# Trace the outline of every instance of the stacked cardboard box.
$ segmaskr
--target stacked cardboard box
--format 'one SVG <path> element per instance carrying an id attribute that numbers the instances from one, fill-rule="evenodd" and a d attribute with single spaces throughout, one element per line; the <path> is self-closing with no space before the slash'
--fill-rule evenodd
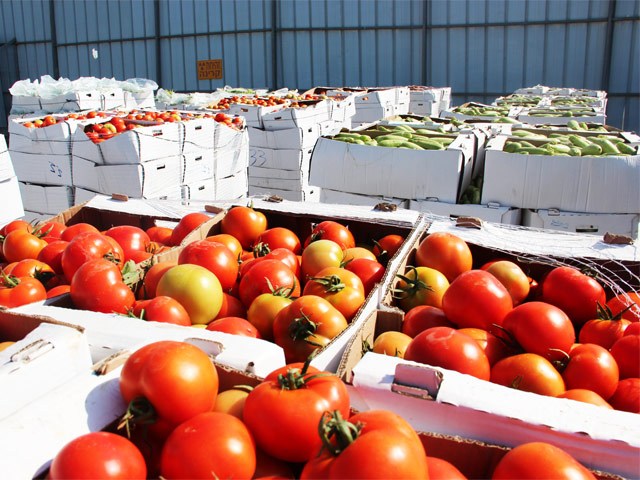
<path id="1" fill-rule="evenodd" d="M 4 199 L 4 203 L 3 207 L 0 211 L 0 227 L 11 221 L 24 216 L 24 211 L 22 199 L 19 187 L 19 183 L 14 170 L 9 151 L 8 151 L 4 135 L 0 135 L 0 198 Z"/>
<path id="2" fill-rule="evenodd" d="M 442 111 L 450 109 L 451 93 L 451 87 L 445 87 L 409 86 L 410 92 L 409 113 L 434 117 L 438 117 Z"/>

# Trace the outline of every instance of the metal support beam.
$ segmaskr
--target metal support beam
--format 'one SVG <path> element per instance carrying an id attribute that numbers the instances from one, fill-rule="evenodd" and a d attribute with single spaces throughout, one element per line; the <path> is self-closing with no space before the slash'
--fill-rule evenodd
<path id="1" fill-rule="evenodd" d="M 160 0 L 154 0 L 154 10 L 155 30 L 154 34 L 156 59 L 156 80 L 155 80 L 158 85 L 163 85 L 162 78 L 162 53 L 161 44 L 160 27 L 161 29 L 160 20 Z"/>
<path id="2" fill-rule="evenodd" d="M 617 0 L 609 0 L 609 7 L 608 14 L 606 35 L 604 53 L 604 61 L 601 84 L 603 90 L 609 91 L 613 44 L 614 26 L 614 18 L 617 4 Z"/>
<path id="3" fill-rule="evenodd" d="M 58 53 L 57 34 L 55 15 L 55 0 L 49 0 L 49 14 L 50 18 L 51 40 L 52 61 L 53 69 L 53 78 L 60 78 Z"/>

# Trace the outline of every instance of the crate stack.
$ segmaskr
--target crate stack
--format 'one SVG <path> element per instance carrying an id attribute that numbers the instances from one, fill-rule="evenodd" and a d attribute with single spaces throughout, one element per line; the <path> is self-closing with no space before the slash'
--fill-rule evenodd
<path id="1" fill-rule="evenodd" d="M 0 135 L 0 196 L 4 201 L 3 207 L 0 211 L 0 227 L 13 220 L 24 216 L 24 211 L 20 189 L 18 180 L 15 173 L 4 135 Z"/>
<path id="2" fill-rule="evenodd" d="M 355 97 L 355 112 L 351 118 L 350 128 L 354 128 L 382 120 L 390 116 L 406 114 L 410 111 L 410 87 L 358 88 L 346 87 L 330 91 L 329 95 L 352 93 Z"/>
<path id="3" fill-rule="evenodd" d="M 451 93 L 451 87 L 446 87 L 416 86 L 413 85 L 408 87 L 410 91 L 409 108 L 409 113 L 419 115 L 433 117 L 438 117 L 442 111 L 450 109 Z"/>

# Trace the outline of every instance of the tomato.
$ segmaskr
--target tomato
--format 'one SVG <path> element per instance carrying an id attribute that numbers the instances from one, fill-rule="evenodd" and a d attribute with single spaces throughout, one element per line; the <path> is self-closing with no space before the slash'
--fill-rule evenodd
<path id="1" fill-rule="evenodd" d="M 61 259 L 62 259 L 62 254 L 69 242 L 59 240 L 48 243 L 38 254 L 37 259 L 38 260 L 45 263 L 51 267 L 56 274 L 63 274 Z"/>
<path id="2" fill-rule="evenodd" d="M 449 461 L 437 457 L 427 456 L 427 461 L 429 476 L 429 480 L 465 480 L 468 478 Z"/>
<path id="3" fill-rule="evenodd" d="M 36 259 L 40 251 L 47 245 L 46 241 L 31 233 L 26 230 L 21 229 L 12 231 L 5 236 L 2 245 L 2 251 L 3 255 L 8 262 L 13 262 L 25 259 Z"/>
<path id="4" fill-rule="evenodd" d="M 352 320 L 365 301 L 364 287 L 359 277 L 355 274 L 343 268 L 337 267 L 328 267 L 319 271 L 316 276 L 309 278 L 302 292 L 303 295 L 315 295 L 323 298 L 333 305 L 336 309 L 342 313 L 348 322 Z"/>
<path id="5" fill-rule="evenodd" d="M 63 223 L 55 221 L 46 221 L 38 224 L 36 230 L 41 237 L 48 243 L 53 241 L 60 240 L 62 233 L 66 228 L 66 225 Z"/>
<path id="6" fill-rule="evenodd" d="M 493 324 L 502 325 L 503 319 L 512 308 L 512 302 L 511 297 L 505 287 L 491 274 L 482 270 L 470 270 L 459 275 L 451 284 L 442 297 L 442 309 L 449 320 L 461 328 L 468 327 L 479 328 L 490 331 Z"/>
<path id="7" fill-rule="evenodd" d="M 177 261 L 163 261 L 156 263 L 145 269 L 142 284 L 138 292 L 138 297 L 142 299 L 149 299 L 155 297 L 156 295 L 157 284 L 166 271 L 177 265 Z"/>
<path id="8" fill-rule="evenodd" d="M 331 240 L 320 239 L 313 242 L 304 248 L 301 257 L 302 279 L 304 283 L 308 277 L 316 276 L 319 271 L 327 267 L 337 267 L 341 266 L 343 258 L 343 251 L 339 244 Z"/>
<path id="9" fill-rule="evenodd" d="M 616 317 L 617 315 L 622 314 L 622 318 L 626 319 L 632 322 L 640 322 L 640 295 L 636 292 L 628 292 L 619 294 L 612 298 L 607 302 L 607 306 L 610 308 L 612 316 Z"/>
<path id="10" fill-rule="evenodd" d="M 382 279 L 385 272 L 385 268 L 380 262 L 364 258 L 358 258 L 360 259 L 355 259 L 347 263 L 344 268 L 358 275 L 363 284 L 365 292 L 365 296 L 368 296 L 378 282 L 379 283 Z"/>
<path id="11" fill-rule="evenodd" d="M 234 296 L 228 293 L 223 292 L 223 296 L 222 303 L 220 310 L 214 320 L 217 319 L 227 317 L 234 317 L 247 318 L 247 310 L 240 300 Z"/>
<path id="12" fill-rule="evenodd" d="M 237 418 L 229 414 L 217 412 L 206 412 L 199 414 L 179 425 L 167 439 L 161 454 L 161 477 L 168 479 L 204 479 L 213 478 L 228 479 L 232 478 L 245 479 L 252 479 L 256 466 L 256 457 L 254 441 L 246 426 Z"/>
<path id="13" fill-rule="evenodd" d="M 445 326 L 453 328 L 456 326 L 446 318 L 443 311 L 439 308 L 426 305 L 418 305 L 405 313 L 402 324 L 402 332 L 413 338 L 414 337 L 421 332 L 429 328 L 437 326 Z"/>
<path id="14" fill-rule="evenodd" d="M 574 328 L 568 316 L 560 309 L 552 305 L 542 302 L 532 301 L 515 307 L 505 316 L 502 325 L 526 352 L 538 354 L 552 361 L 562 358 L 564 352 L 568 352 L 575 341 L 576 337 Z"/>
<path id="15" fill-rule="evenodd" d="M 306 364 L 289 364 L 272 372 L 258 385 L 251 391 L 246 399 L 243 414 L 243 419 L 253 436 L 258 447 L 268 454 L 278 459 L 293 462 L 305 462 L 317 454 L 322 444 L 318 431 L 318 425 L 325 411 L 338 410 L 345 417 L 349 415 L 350 401 L 346 386 L 339 377 L 328 372 L 321 372 L 317 369 Z"/>
<path id="16" fill-rule="evenodd" d="M 25 220 L 20 219 L 16 219 L 8 223 L 1 228 L 0 229 L 0 235 L 5 236 L 11 232 L 15 230 L 23 230 L 32 233 L 34 229 L 32 224 Z"/>
<path id="17" fill-rule="evenodd" d="M 168 241 L 167 244 L 171 246 L 179 246 L 186 236 L 204 223 L 211 219 L 209 215 L 199 212 L 193 212 L 188 214 L 187 214 L 181 218 L 176 226 L 173 230 L 171 236 Z"/>
<path id="18" fill-rule="evenodd" d="M 126 225 L 111 227 L 105 233 L 105 235 L 114 239 L 122 247 L 125 261 L 129 260 L 135 252 L 140 252 L 146 250 L 151 241 L 148 235 L 145 231 L 138 227 Z"/>
<path id="19" fill-rule="evenodd" d="M 595 279 L 584 274 L 572 266 L 555 267 L 545 278 L 542 284 L 542 300 L 558 307 L 563 310 L 576 325 L 581 325 L 597 316 L 597 306 L 599 302 L 602 306 L 607 301 L 604 289 Z"/>
<path id="20" fill-rule="evenodd" d="M 48 290 L 47 293 L 47 299 L 51 298 L 68 293 L 70 293 L 70 285 L 66 284 L 64 285 L 59 285 Z"/>
<path id="21" fill-rule="evenodd" d="M 161 245 L 169 245 L 170 240 L 172 235 L 173 229 L 166 227 L 155 226 L 148 228 L 145 232 L 149 237 L 150 241 L 155 242 Z"/>
<path id="22" fill-rule="evenodd" d="M 636 335 L 640 335 L 640 322 L 632 322 L 625 330 L 623 334 L 623 336 Z"/>
<path id="23" fill-rule="evenodd" d="M 586 389 L 575 388 L 573 389 L 569 389 L 556 397 L 559 398 L 564 398 L 583 402 L 588 403 L 610 409 L 614 408 L 604 399 L 599 395 L 592 390 Z"/>
<path id="24" fill-rule="evenodd" d="M 504 358 L 491 367 L 491 382 L 529 392 L 550 396 L 558 396 L 566 390 L 563 378 L 550 362 L 545 358 L 539 355 L 531 353 L 524 353 Z"/>
<path id="25" fill-rule="evenodd" d="M 0 306 L 12 308 L 31 303 L 44 300 L 48 297 L 45 288 L 40 281 L 35 278 L 29 276 L 19 277 L 4 274 L 0 279 Z"/>
<path id="26" fill-rule="evenodd" d="M 347 422 L 339 412 L 326 411 L 318 428 L 325 447 L 305 465 L 300 476 L 301 480 L 320 478 L 337 479 L 349 478 L 384 479 L 398 478 L 407 479 L 428 479 L 427 457 L 419 437 L 406 421 L 392 412 L 381 410 L 370 410 L 353 415 Z"/>
<path id="27" fill-rule="evenodd" d="M 267 246 L 271 250 L 278 248 L 285 248 L 296 254 L 300 253 L 302 249 L 300 240 L 296 234 L 289 229 L 282 227 L 275 227 L 266 230 L 257 237 L 255 241 L 255 245 L 258 245 L 262 244 Z"/>
<path id="28" fill-rule="evenodd" d="M 390 234 L 385 236 L 374 242 L 373 254 L 384 262 L 392 258 L 401 247 L 405 239 L 403 236 L 396 234 Z"/>
<path id="29" fill-rule="evenodd" d="M 233 388 L 221 392 L 217 395 L 215 404 L 213 408 L 213 411 L 232 415 L 241 420 L 243 419 L 244 404 L 249 393 L 252 389 L 251 387 L 247 388 L 241 386 L 239 387 Z"/>
<path id="30" fill-rule="evenodd" d="M 452 282 L 456 277 L 472 268 L 472 255 L 468 246 L 464 240 L 457 236 L 446 232 L 436 232 L 430 234 L 424 239 L 419 244 L 415 254 L 415 260 L 416 266 L 420 266 L 429 267 L 438 270 L 446 276 L 449 282 Z"/>
<path id="31" fill-rule="evenodd" d="M 426 305 L 441 308 L 443 295 L 449 287 L 449 283 L 446 277 L 440 271 L 427 267 L 410 267 L 408 271 L 403 275 L 397 275 L 399 279 L 393 292 L 394 297 L 397 301 L 401 309 L 407 312 L 417 306 Z"/>
<path id="32" fill-rule="evenodd" d="M 310 235 L 305 241 L 304 246 L 305 248 L 312 243 L 321 240 L 330 240 L 338 244 L 341 250 L 345 250 L 356 246 L 354 237 L 350 230 L 345 226 L 337 222 L 329 220 L 321 222 L 314 226 Z"/>
<path id="33" fill-rule="evenodd" d="M 237 259 L 231 251 L 223 244 L 206 240 L 201 240 L 190 243 L 183 248 L 179 255 L 178 264 L 192 264 L 199 265 L 214 273 L 220 282 L 221 286 L 224 291 L 229 291 L 235 284 L 237 280 L 239 268 Z"/>
<path id="34" fill-rule="evenodd" d="M 146 300 L 139 300 L 134 303 L 132 311 L 135 316 L 144 320 L 170 323 L 185 326 L 191 326 L 191 321 L 188 313 L 182 305 L 176 300 L 167 296 L 155 296 L 154 298 Z"/>
<path id="35" fill-rule="evenodd" d="M 617 318 L 611 314 L 611 310 L 608 310 L 598 307 L 598 318 L 588 320 L 581 328 L 579 334 L 579 339 L 580 343 L 594 343 L 608 349 L 622 336 L 632 321 L 622 318 Z"/>
<path id="36" fill-rule="evenodd" d="M 243 276 L 260 261 L 265 260 L 278 260 L 285 264 L 295 275 L 298 280 L 301 274 L 301 267 L 297 256 L 292 251 L 285 248 L 277 248 L 270 251 L 264 255 L 253 258 L 243 261 L 240 267 L 240 276 Z"/>
<path id="37" fill-rule="evenodd" d="M 584 480 L 595 480 L 595 476 L 585 467 L 563 450 L 553 445 L 542 442 L 531 442 L 516 446 L 504 455 L 495 468 L 491 479 L 503 479 L 547 479 Z"/>
<path id="38" fill-rule="evenodd" d="M 206 324 L 216 317 L 222 305 L 222 289 L 219 281 L 215 275 L 202 266 L 190 264 L 175 265 L 166 271 L 158 282 L 155 295 L 164 295 L 174 298 L 186 309 L 193 324 Z"/>
<path id="39" fill-rule="evenodd" d="M 257 480 L 260 479 L 264 480 L 268 479 L 275 480 L 295 480 L 297 477 L 293 468 L 297 465 L 276 458 L 263 452 L 260 448 L 256 448 L 257 464 L 255 473 L 253 478 Z"/>
<path id="40" fill-rule="evenodd" d="M 95 233 L 100 233 L 98 229 L 92 225 L 84 222 L 81 222 L 76 224 L 68 226 L 65 229 L 61 234 L 60 239 L 69 242 L 76 236 L 82 233 L 90 232 Z"/>
<path id="41" fill-rule="evenodd" d="M 51 464 L 48 476 L 51 480 L 72 479 L 116 479 L 131 480 L 138 479 L 143 480 L 147 478 L 147 470 L 143 456 L 136 446 L 125 437 L 109 432 L 92 432 L 80 436 L 70 441 L 56 454 Z"/>
<path id="42" fill-rule="evenodd" d="M 376 256 L 369 249 L 362 247 L 357 246 L 343 250 L 343 259 L 342 263 L 347 264 L 357 259 L 368 259 L 373 261 L 377 261 Z"/>
<path id="43" fill-rule="evenodd" d="M 528 297 L 530 289 L 529 279 L 519 266 L 513 262 L 505 260 L 494 262 L 485 270 L 494 275 L 505 287 L 511 296 L 513 305 L 518 305 Z"/>
<path id="44" fill-rule="evenodd" d="M 640 414 L 640 378 L 626 378 L 619 381 L 616 391 L 608 400 L 612 407 L 617 410 L 625 411 Z"/>
<path id="45" fill-rule="evenodd" d="M 235 317 L 225 317 L 214 320 L 207 325 L 206 329 L 210 331 L 217 331 L 237 335 L 245 336 L 255 338 L 261 338 L 259 332 L 256 327 L 247 320 L 243 318 Z"/>
<path id="46" fill-rule="evenodd" d="M 267 230 L 267 220 L 264 214 L 253 209 L 254 208 L 243 206 L 235 206 L 228 211 L 221 221 L 220 225 L 221 229 L 221 233 L 233 235 L 241 244 L 244 250 L 248 250 L 253 247 L 258 237 Z"/>
<path id="47" fill-rule="evenodd" d="M 70 284 L 70 293 L 73 304 L 79 309 L 108 313 L 117 313 L 126 314 L 132 308 L 135 301 L 135 296 L 129 287 L 124 283 L 121 271 L 114 263 L 104 259 L 96 258 L 83 263 L 74 274 Z"/>
<path id="48" fill-rule="evenodd" d="M 627 335 L 629 336 L 624 336 L 615 342 L 610 349 L 611 354 L 614 358 L 619 368 L 620 379 L 635 377 L 640 377 L 640 335 Z"/>
<path id="49" fill-rule="evenodd" d="M 561 371 L 567 389 L 573 389 L 580 388 L 590 390 L 598 394 L 606 400 L 615 392 L 619 378 L 619 370 L 618 365 L 611 353 L 603 347 L 593 344 L 581 344 L 571 350 L 568 361 Z"/>
<path id="50" fill-rule="evenodd" d="M 97 259 L 109 259 L 116 265 L 123 265 L 122 258 L 114 248 L 108 237 L 99 233 L 86 232 L 76 235 L 69 243 L 62 254 L 61 263 L 65 277 L 71 282 L 75 273 L 81 265 L 90 260 Z"/>
<path id="51" fill-rule="evenodd" d="M 41 261 L 34 259 L 25 259 L 17 262 L 10 263 L 3 270 L 5 274 L 20 277 L 30 276 L 37 279 L 46 287 L 47 283 L 54 277 L 56 276 L 52 268 L 47 264 Z"/>
<path id="52" fill-rule="evenodd" d="M 130 405 L 129 412 L 133 414 L 132 421 L 154 421 L 154 426 L 166 432 L 200 413 L 212 411 L 218 391 L 219 381 L 217 371 L 208 355 L 196 346 L 184 342 L 170 341 L 157 341 L 144 346 L 132 353 L 125 363 L 121 371 L 119 385 L 124 401 Z M 151 414 L 152 419 L 136 417 L 132 410 L 134 406 Z"/>
<path id="53" fill-rule="evenodd" d="M 272 259 L 266 259 L 259 262 L 245 274 L 241 277 L 238 289 L 238 295 L 243 304 L 248 308 L 256 297 L 261 294 L 279 290 L 280 289 L 290 289 L 292 297 L 300 294 L 300 285 L 294 273 L 283 263 L 278 260 Z"/>
<path id="54" fill-rule="evenodd" d="M 236 238 L 231 235 L 227 234 L 217 234 L 208 237 L 204 240 L 221 243 L 227 247 L 233 254 L 236 259 L 240 257 L 243 252 L 242 246 Z"/>
<path id="55" fill-rule="evenodd" d="M 292 303 L 294 300 L 284 294 L 274 293 L 264 293 L 256 297 L 252 302 L 247 311 L 247 319 L 260 333 L 261 338 L 271 341 L 273 340 L 273 323 L 278 313 L 284 308 Z"/>
<path id="56" fill-rule="evenodd" d="M 386 331 L 377 336 L 372 347 L 372 351 L 376 353 L 403 358 L 407 347 L 411 342 L 413 338 L 401 332 L 395 331 Z"/>
<path id="57" fill-rule="evenodd" d="M 283 348 L 287 362 L 305 361 L 317 348 L 322 348 L 347 327 L 348 323 L 342 314 L 326 300 L 314 295 L 305 295 L 298 298 L 279 312 L 273 322 L 274 342 Z"/>
<path id="58" fill-rule="evenodd" d="M 490 364 L 492 366 L 500 360 L 509 356 L 515 354 L 515 349 L 499 337 L 485 330 L 476 328 L 462 328 L 457 331 L 468 335 L 475 340 L 485 353 L 486 354 Z"/>

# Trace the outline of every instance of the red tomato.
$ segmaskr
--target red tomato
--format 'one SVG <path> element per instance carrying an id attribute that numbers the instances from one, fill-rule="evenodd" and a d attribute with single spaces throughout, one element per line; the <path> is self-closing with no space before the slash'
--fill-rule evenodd
<path id="1" fill-rule="evenodd" d="M 70 293 L 72 301 L 78 309 L 107 313 L 117 313 L 126 314 L 132 308 L 135 301 L 135 296 L 129 287 L 124 283 L 120 269 L 113 263 L 100 257 L 83 263 L 74 274 L 70 284 Z"/>
<path id="2" fill-rule="evenodd" d="M 260 261 L 269 259 L 274 260 L 278 260 L 285 264 L 295 274 L 296 278 L 300 279 L 301 267 L 298 258 L 291 250 L 284 248 L 277 248 L 270 251 L 264 255 L 244 260 L 240 266 L 240 277 L 244 276 L 248 271 Z"/>
<path id="3" fill-rule="evenodd" d="M 217 331 L 231 334 L 256 338 L 261 338 L 259 332 L 256 327 L 247 320 L 243 318 L 235 317 L 225 317 L 214 320 L 207 325 L 206 329 L 210 331 Z"/>
<path id="4" fill-rule="evenodd" d="M 31 303 L 47 299 L 47 293 L 42 283 L 35 278 L 28 276 L 22 277 L 8 276 L 5 274 L 0 280 L 0 306 L 12 308 Z"/>
<path id="5" fill-rule="evenodd" d="M 24 230 L 30 233 L 34 231 L 33 225 L 25 220 L 20 219 L 16 219 L 8 223 L 1 228 L 0 229 L 0 235 L 5 236 L 11 232 L 15 230 Z"/>
<path id="6" fill-rule="evenodd" d="M 325 411 L 339 410 L 345 418 L 349 413 L 350 403 L 346 385 L 336 376 L 328 372 L 321 373 L 318 369 L 300 364 L 290 364 L 272 372 L 250 392 L 246 399 L 243 414 L 244 421 L 255 439 L 257 446 L 275 458 L 292 462 L 305 462 L 317 454 L 322 444 L 318 431 L 318 425 Z"/>
<path id="7" fill-rule="evenodd" d="M 305 241 L 304 245 L 305 249 L 309 244 L 319 240 L 330 240 L 338 244 L 342 251 L 356 246 L 354 237 L 350 230 L 346 226 L 334 221 L 326 220 L 328 221 L 323 221 L 313 227 L 311 234 Z"/>
<path id="8" fill-rule="evenodd" d="M 218 374 L 208 355 L 196 346 L 184 342 L 170 341 L 159 341 L 144 346 L 133 353 L 124 364 L 120 376 L 120 390 L 125 403 L 136 402 L 139 406 L 146 403 L 152 407 L 155 415 L 156 427 L 165 431 L 182 423 L 201 413 L 212 411 L 218 391 Z"/>
<path id="9" fill-rule="evenodd" d="M 156 263 L 147 269 L 144 275 L 142 285 L 139 294 L 140 298 L 147 299 L 155 297 L 156 295 L 157 284 L 164 273 L 177 264 L 175 261 L 163 261 Z"/>
<path id="10" fill-rule="evenodd" d="M 60 236 L 60 239 L 69 242 L 77 235 L 88 232 L 100 233 L 98 229 L 92 225 L 87 223 L 82 222 L 73 225 L 67 226 Z"/>
<path id="11" fill-rule="evenodd" d="M 217 234 L 208 237 L 204 240 L 221 243 L 226 246 L 233 254 L 236 259 L 240 258 L 243 252 L 242 246 L 236 238 L 231 235 L 227 234 Z"/>
<path id="12" fill-rule="evenodd" d="M 250 250 L 254 245 L 256 240 L 267 228 L 267 220 L 264 214 L 249 207 L 241 206 L 235 206 L 228 211 L 221 221 L 221 233 L 233 235 L 241 244 L 244 250 Z"/>
<path id="13" fill-rule="evenodd" d="M 278 248 L 285 248 L 296 254 L 300 253 L 302 249 L 300 240 L 296 234 L 289 229 L 282 227 L 275 227 L 266 230 L 259 235 L 255 241 L 255 245 L 258 245 L 262 244 L 266 246 L 271 250 Z"/>
<path id="14" fill-rule="evenodd" d="M 115 250 L 109 238 L 99 233 L 86 232 L 76 235 L 69 243 L 62 254 L 61 263 L 65 277 L 70 281 L 72 280 L 74 275 L 81 265 L 90 260 L 97 259 L 110 259 L 114 265 L 122 266 L 122 259 Z"/>
<path id="15" fill-rule="evenodd" d="M 440 367 L 471 375 L 484 380 L 490 380 L 490 366 L 487 356 L 474 339 L 450 327 L 432 327 L 418 334 L 406 348 L 404 359 Z"/>
<path id="16" fill-rule="evenodd" d="M 393 257 L 402 245 L 405 239 L 403 236 L 396 234 L 389 234 L 374 242 L 373 252 L 376 257 L 387 261 Z"/>
<path id="17" fill-rule="evenodd" d="M 359 277 L 355 274 L 343 268 L 337 267 L 328 267 L 319 271 L 315 277 L 309 278 L 302 292 L 303 295 L 315 295 L 325 299 L 344 315 L 345 319 L 350 322 L 364 303 L 365 299 L 364 287 Z"/>
<path id="18" fill-rule="evenodd" d="M 243 304 L 248 308 L 256 297 L 263 293 L 268 293 L 282 289 L 291 289 L 291 296 L 298 296 L 300 292 L 300 285 L 294 273 L 283 263 L 278 260 L 270 259 L 266 259 L 259 262 L 245 274 L 244 274 L 240 280 L 238 291 L 239 297 Z"/>
<path id="19" fill-rule="evenodd" d="M 342 263 L 347 264 L 357 259 L 368 259 L 374 261 L 378 260 L 371 250 L 363 247 L 356 246 L 343 250 L 343 259 Z"/>
<path id="20" fill-rule="evenodd" d="M 567 389 L 573 389 L 580 388 L 590 390 L 598 394 L 606 400 L 615 392 L 619 378 L 619 368 L 612 354 L 604 348 L 598 345 L 592 344 L 581 344 L 572 349 L 569 355 L 568 362 L 562 371 L 562 375 Z"/>
<path id="21" fill-rule="evenodd" d="M 375 339 L 371 350 L 376 353 L 403 358 L 407 347 L 413 339 L 409 336 L 401 332 L 390 330 L 378 335 Z"/>
<path id="22" fill-rule="evenodd" d="M 429 476 L 429 480 L 467 480 L 467 477 L 451 463 L 446 460 L 437 457 L 427 456 L 427 461 Z"/>
<path id="23" fill-rule="evenodd" d="M 627 335 L 629 336 L 624 336 L 615 342 L 610 349 L 611 354 L 614 358 L 619 368 L 620 379 L 635 377 L 635 378 L 640 377 L 640 335 Z"/>
<path id="24" fill-rule="evenodd" d="M 444 294 L 442 300 L 442 309 L 449 320 L 460 327 L 473 327 L 490 331 L 493 324 L 501 325 L 508 312 L 512 310 L 512 302 L 511 297 L 503 285 L 491 274 L 482 270 L 470 270 L 459 275 L 451 284 Z"/>
<path id="25" fill-rule="evenodd" d="M 63 223 L 55 221 L 48 221 L 38 224 L 36 229 L 38 233 L 43 239 L 49 243 L 56 240 L 60 240 L 62 233 L 66 228 L 66 225 Z"/>
<path id="26" fill-rule="evenodd" d="M 144 458 L 139 450 L 131 441 L 124 437 L 110 432 L 93 432 L 79 436 L 67 443 L 56 455 L 52 461 L 48 476 L 51 480 L 72 479 L 116 479 L 131 480 L 138 479 L 143 480 L 147 478 L 147 471 Z"/>
<path id="27" fill-rule="evenodd" d="M 52 298 L 56 296 L 62 295 L 70 292 L 70 285 L 66 284 L 67 285 L 59 285 L 48 290 L 47 293 L 47 299 Z"/>
<path id="28" fill-rule="evenodd" d="M 209 215 L 199 212 L 194 212 L 184 215 L 173 230 L 170 238 L 167 244 L 171 246 L 179 246 L 186 236 L 204 223 L 211 219 Z"/>
<path id="29" fill-rule="evenodd" d="M 622 313 L 622 318 L 626 319 L 632 322 L 640 322 L 640 295 L 636 292 L 628 292 L 617 295 L 607 302 L 607 306 L 610 308 L 612 316 L 616 317 Z"/>
<path id="30" fill-rule="evenodd" d="M 199 265 L 214 273 L 220 282 L 221 286 L 224 291 L 229 291 L 235 284 L 237 280 L 239 268 L 237 259 L 231 251 L 223 244 L 206 240 L 201 240 L 190 243 L 183 248 L 179 255 L 178 264 L 192 264 Z"/>
<path id="31" fill-rule="evenodd" d="M 606 301 L 606 296 L 603 288 L 595 279 L 584 274 L 572 267 L 565 266 L 554 268 L 545 278 L 542 284 L 542 300 L 558 307 L 563 310 L 576 325 L 581 325 L 597 316 L 597 306 L 599 302 L 602 306 Z"/>
<path id="32" fill-rule="evenodd" d="M 273 323 L 278 313 L 284 308 L 292 303 L 293 299 L 285 295 L 274 293 L 265 293 L 256 297 L 252 302 L 247 311 L 246 317 L 249 322 L 256 327 L 260 334 L 261 338 L 271 341 L 273 340 Z"/>
<path id="33" fill-rule="evenodd" d="M 2 242 L 2 252 L 5 259 L 9 262 L 14 262 L 26 259 L 36 259 L 40 251 L 47 245 L 46 241 L 24 229 L 20 229 L 12 231 L 5 236 Z"/>
<path id="34" fill-rule="evenodd" d="M 632 322 L 625 330 L 623 334 L 623 336 L 636 335 L 640 335 L 640 322 Z"/>
<path id="35" fill-rule="evenodd" d="M 145 232 L 149 237 L 151 242 L 155 242 L 161 245 L 169 245 L 173 229 L 167 227 L 163 227 L 156 226 L 148 228 Z"/>
<path id="36" fill-rule="evenodd" d="M 490 364 L 492 366 L 500 360 L 514 354 L 515 352 L 515 348 L 504 341 L 500 338 L 485 330 L 476 328 L 462 328 L 457 331 L 468 335 L 475 340 L 485 353 L 486 354 Z"/>
<path id="37" fill-rule="evenodd" d="M 151 241 L 147 233 L 139 227 L 124 225 L 109 228 L 105 233 L 105 235 L 110 237 L 117 241 L 122 248 L 125 261 L 129 260 L 135 252 L 145 251 L 151 242 Z"/>
<path id="38" fill-rule="evenodd" d="M 314 295 L 305 295 L 298 298 L 279 312 L 273 321 L 273 332 L 275 343 L 283 348 L 286 362 L 304 361 L 318 348 L 322 348 L 347 327 L 348 323 L 342 314 L 326 300 Z"/>
<path id="39" fill-rule="evenodd" d="M 217 412 L 207 412 L 199 414 L 179 425 L 167 439 L 162 450 L 161 461 L 161 477 L 168 479 L 199 479 L 212 478 L 229 479 L 233 478 L 244 479 L 252 479 L 256 468 L 256 455 L 254 441 L 246 426 L 237 418 L 229 414 Z"/>
<path id="40" fill-rule="evenodd" d="M 589 480 L 595 480 L 595 476 L 586 468 L 565 451 L 551 444 L 540 442 L 532 442 L 519 445 L 506 453 L 498 463 L 492 475 L 492 479 L 519 479 L 526 480 L 540 479 Z"/>
<path id="41" fill-rule="evenodd" d="M 171 297 L 165 296 L 155 296 L 154 298 L 146 300 L 139 300 L 134 303 L 133 308 L 133 314 L 137 317 L 145 320 L 175 324 L 185 326 L 191 326 L 191 322 L 188 313 L 180 303 Z"/>
<path id="42" fill-rule="evenodd" d="M 576 339 L 574 327 L 569 318 L 562 310 L 547 303 L 534 301 L 519 305 L 512 309 L 504 318 L 502 325 L 526 352 L 538 354 L 552 361 L 561 359 L 570 349 Z"/>
<path id="43" fill-rule="evenodd" d="M 402 332 L 413 338 L 426 329 L 438 326 L 443 326 L 455 328 L 454 324 L 448 320 L 441 309 L 427 305 L 418 305 L 405 313 L 402 325 Z"/>
<path id="44" fill-rule="evenodd" d="M 61 259 L 62 259 L 62 254 L 69 242 L 59 240 L 48 243 L 39 253 L 37 257 L 37 260 L 44 262 L 52 268 L 55 273 L 59 274 L 63 274 Z"/>
<path id="45" fill-rule="evenodd" d="M 438 270 L 446 276 L 449 282 L 452 282 L 456 277 L 472 268 L 472 255 L 468 246 L 464 240 L 452 234 L 444 232 L 436 232 L 429 235 L 424 239 L 420 243 L 415 254 L 415 262 L 417 266 L 429 267 Z"/>
<path id="46" fill-rule="evenodd" d="M 608 400 L 612 407 L 617 410 L 625 411 L 640 414 L 640 378 L 626 378 L 619 381 L 616 391 Z"/>
<path id="47" fill-rule="evenodd" d="M 420 266 L 422 267 L 412 267 L 403 275 L 397 275 L 399 279 L 394 290 L 394 297 L 397 301 L 401 309 L 406 312 L 420 305 L 428 305 L 438 308 L 442 308 L 442 300 L 445 293 L 449 286 L 449 282 L 444 274 L 432 268 Z"/>
<path id="48" fill-rule="evenodd" d="M 513 262 L 505 260 L 494 262 L 485 270 L 492 274 L 505 286 L 511 296 L 514 307 L 526 299 L 529 294 L 530 288 L 529 279 L 519 266 Z"/>
<path id="49" fill-rule="evenodd" d="M 625 331 L 632 322 L 623 318 L 615 319 L 610 316 L 606 315 L 587 321 L 580 330 L 579 335 L 579 343 L 591 343 L 596 344 L 608 349 L 620 338 L 623 336 Z"/>
<path id="50" fill-rule="evenodd" d="M 418 436 L 406 422 L 394 413 L 382 410 L 371 410 L 356 414 L 346 421 L 339 412 L 327 412 L 323 415 L 319 429 L 323 439 L 324 448 L 305 465 L 300 476 L 301 480 L 321 478 L 333 479 L 356 478 L 383 479 L 399 478 L 406 479 L 429 479 L 427 460 L 423 446 Z M 398 424 L 407 425 L 399 428 Z"/>
<path id="51" fill-rule="evenodd" d="M 568 389 L 563 393 L 557 396 L 557 398 L 564 398 L 583 402 L 588 403 L 610 409 L 614 409 L 608 402 L 592 390 L 576 388 L 574 389 Z"/>
<path id="52" fill-rule="evenodd" d="M 247 310 L 246 308 L 239 299 L 229 293 L 223 292 L 223 296 L 222 303 L 220 310 L 218 314 L 213 320 L 226 317 L 234 317 L 247 318 Z"/>
<path id="53" fill-rule="evenodd" d="M 337 267 L 341 266 L 343 258 L 343 251 L 339 244 L 331 240 L 321 239 L 313 242 L 304 248 L 301 257 L 302 279 L 304 283 L 308 277 L 316 276 L 319 271 L 327 267 Z"/>
<path id="54" fill-rule="evenodd" d="M 562 376 L 548 360 L 539 355 L 531 353 L 524 353 L 504 358 L 491 367 L 491 382 L 524 391 L 550 396 L 558 396 L 566 390 Z"/>
<path id="55" fill-rule="evenodd" d="M 385 272 L 385 267 L 379 262 L 364 258 L 358 258 L 360 259 L 355 259 L 347 263 L 344 268 L 354 273 L 359 277 L 363 284 L 366 297 L 372 291 L 376 284 L 382 280 Z"/>

